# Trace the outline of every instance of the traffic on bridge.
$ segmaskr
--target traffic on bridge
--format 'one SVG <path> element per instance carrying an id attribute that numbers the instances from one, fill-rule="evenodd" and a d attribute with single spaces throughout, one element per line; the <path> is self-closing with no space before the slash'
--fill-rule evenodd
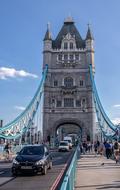
<path id="1" fill-rule="evenodd" d="M 64 21 L 61 29 L 55 38 L 52 37 L 49 23 L 47 26 L 47 30 L 44 37 L 43 44 L 43 67 L 41 79 L 38 88 L 33 97 L 24 110 L 14 119 L 9 123 L 5 125 L 1 119 L 0 136 L 0 190 L 7 190 L 73 190 L 116 189 L 116 188 L 120 189 L 120 126 L 113 123 L 107 115 L 100 100 L 95 82 L 94 44 L 94 38 L 89 24 L 84 40 L 81 36 L 72 17 L 68 16 Z"/>
<path id="2" fill-rule="evenodd" d="M 1 161 L 0 164 L 0 189 L 2 189 L 6 190 L 11 189 L 16 190 L 16 187 L 21 190 L 22 189 L 26 190 L 29 189 L 37 189 L 42 190 L 57 189 L 59 186 L 61 181 L 60 181 L 66 169 L 67 165 L 71 160 L 73 156 L 75 150 L 74 149 L 69 151 L 70 152 L 58 152 L 57 148 L 56 150 L 51 150 L 50 153 L 52 160 L 53 165 L 52 168 L 47 170 L 47 175 L 43 174 L 41 176 L 41 172 L 37 173 L 32 173 L 30 169 L 27 168 L 27 173 L 24 169 L 24 173 L 20 173 L 17 175 L 12 175 L 11 169 L 12 167 L 12 163 L 7 161 L 5 162 Z"/>

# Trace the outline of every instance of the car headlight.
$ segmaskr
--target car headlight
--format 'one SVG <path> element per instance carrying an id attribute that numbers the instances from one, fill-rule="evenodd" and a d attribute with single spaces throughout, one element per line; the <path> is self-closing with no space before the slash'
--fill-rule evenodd
<path id="1" fill-rule="evenodd" d="M 13 159 L 13 164 L 19 165 L 18 164 L 20 163 L 15 159 Z"/>
<path id="2" fill-rule="evenodd" d="M 43 165 L 44 164 L 44 160 L 43 159 L 38 161 L 34 164 L 37 165 Z"/>

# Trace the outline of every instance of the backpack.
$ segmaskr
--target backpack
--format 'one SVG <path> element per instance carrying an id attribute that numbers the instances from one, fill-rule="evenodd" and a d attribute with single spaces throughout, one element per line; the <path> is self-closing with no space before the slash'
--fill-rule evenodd
<path id="1" fill-rule="evenodd" d="M 5 145 L 4 150 L 8 150 L 9 149 L 8 145 Z"/>
<path id="2" fill-rule="evenodd" d="M 117 141 L 114 145 L 114 149 L 118 149 L 118 144 Z"/>

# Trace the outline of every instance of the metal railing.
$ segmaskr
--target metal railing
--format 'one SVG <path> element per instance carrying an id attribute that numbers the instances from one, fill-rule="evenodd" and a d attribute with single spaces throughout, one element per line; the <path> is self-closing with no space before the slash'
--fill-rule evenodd
<path id="1" fill-rule="evenodd" d="M 78 154 L 80 154 L 79 150 L 78 146 L 75 152 L 70 165 L 68 169 L 69 170 L 67 170 L 62 183 L 60 189 L 61 190 L 73 190 L 74 189 L 76 174 L 76 168 L 77 162 Z"/>

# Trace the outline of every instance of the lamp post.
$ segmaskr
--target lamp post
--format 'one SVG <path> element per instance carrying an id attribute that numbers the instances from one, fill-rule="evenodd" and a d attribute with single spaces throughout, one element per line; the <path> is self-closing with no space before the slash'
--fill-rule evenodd
<path id="1" fill-rule="evenodd" d="M 30 136 L 29 137 L 29 143 L 32 144 L 33 142 L 33 138 L 32 137 L 34 136 L 34 132 L 35 126 L 34 128 L 34 123 L 32 121 L 31 127 L 29 127 Z"/>
<path id="2" fill-rule="evenodd" d="M 120 141 L 120 122 L 117 126 L 117 140 Z"/>
<path id="3" fill-rule="evenodd" d="M 4 127 L 3 126 L 3 121 L 4 120 L 0 119 L 0 128 Z M 4 140 L 3 138 L 0 138 L 0 144 L 5 141 Z"/>
<path id="4" fill-rule="evenodd" d="M 62 141 L 64 138 L 65 129 L 63 128 L 61 129 L 62 137 Z"/>

